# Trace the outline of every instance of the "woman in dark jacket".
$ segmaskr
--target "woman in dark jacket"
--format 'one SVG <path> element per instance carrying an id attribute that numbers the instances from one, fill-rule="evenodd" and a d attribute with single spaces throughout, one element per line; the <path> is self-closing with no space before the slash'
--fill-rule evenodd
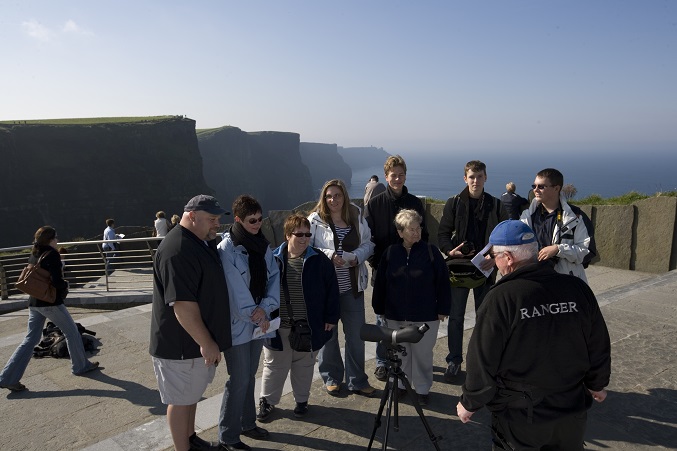
<path id="1" fill-rule="evenodd" d="M 62 330 L 66 338 L 73 374 L 81 375 L 93 370 L 99 366 L 98 362 L 90 362 L 86 356 L 80 332 L 64 304 L 68 291 L 68 283 L 63 278 L 61 257 L 57 249 L 57 237 L 56 230 L 48 225 L 37 229 L 31 254 L 28 262 L 35 265 L 44 253 L 40 266 L 50 272 L 53 285 L 56 289 L 56 299 L 53 304 L 30 296 L 28 301 L 29 309 L 27 335 L 15 351 L 0 374 L 0 388 L 6 388 L 12 391 L 22 391 L 26 388 L 20 381 L 33 354 L 34 347 L 40 342 L 46 318 Z"/>
<path id="2" fill-rule="evenodd" d="M 419 326 L 425 323 L 430 328 L 418 343 L 402 343 L 407 352 L 401 356 L 402 368 L 418 395 L 418 400 L 421 405 L 428 404 L 428 395 L 433 379 L 433 348 L 435 344 L 440 321 L 445 319 L 449 314 L 451 303 L 451 294 L 449 284 L 449 274 L 443 258 L 438 248 L 421 240 L 422 219 L 419 213 L 411 209 L 403 209 L 395 217 L 396 230 L 403 241 L 390 246 L 384 253 L 379 264 L 372 297 L 372 305 L 376 314 L 384 316 L 387 322 L 386 327 L 393 329 L 409 326 Z"/>
<path id="3" fill-rule="evenodd" d="M 308 409 L 308 402 L 317 353 L 332 336 L 332 330 L 339 321 L 339 290 L 333 264 L 322 252 L 308 245 L 311 237 L 309 220 L 298 212 L 286 219 L 284 226 L 284 233 L 287 241 L 274 251 L 274 255 L 279 260 L 281 277 L 280 314 L 281 325 L 274 338 L 267 339 L 264 350 L 264 365 L 257 419 L 264 422 L 280 400 L 287 376 L 291 371 L 291 383 L 296 406 L 293 414 L 298 418 L 304 417 Z M 291 349 L 289 338 L 291 327 L 290 315 L 296 320 L 307 319 L 311 332 L 312 350 L 308 352 L 298 351 Z"/>

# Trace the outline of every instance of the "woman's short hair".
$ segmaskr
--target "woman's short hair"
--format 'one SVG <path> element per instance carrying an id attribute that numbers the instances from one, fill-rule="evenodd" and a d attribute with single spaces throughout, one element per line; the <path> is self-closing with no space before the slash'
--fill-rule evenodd
<path id="1" fill-rule="evenodd" d="M 46 225 L 41 227 L 35 232 L 32 253 L 34 255 L 38 255 L 40 246 L 49 246 L 52 240 L 57 237 L 56 231 L 52 226 Z"/>
<path id="2" fill-rule="evenodd" d="M 174 214 L 171 219 L 171 223 L 174 224 L 178 224 L 180 222 L 181 218 L 179 215 L 175 214 Z"/>
<path id="3" fill-rule="evenodd" d="M 402 209 L 396 214 L 394 221 L 397 231 L 402 231 L 416 222 L 420 225 L 423 219 L 421 215 L 415 210 L 411 209 Z"/>
<path id="4" fill-rule="evenodd" d="M 161 218 L 165 218 L 165 212 L 163 211 L 158 211 L 156 214 L 156 218 L 160 219 Z"/>
<path id="5" fill-rule="evenodd" d="M 514 193 L 516 189 L 516 185 L 511 181 L 506 184 L 506 191 L 510 193 Z"/>
<path id="6" fill-rule="evenodd" d="M 310 223 L 306 216 L 298 212 L 289 216 L 285 221 L 283 228 L 285 239 L 294 232 L 294 230 L 304 227 L 310 229 Z"/>
<path id="7" fill-rule="evenodd" d="M 243 219 L 249 215 L 253 215 L 260 212 L 262 213 L 262 208 L 259 202 L 253 197 L 247 194 L 244 194 L 239 196 L 233 201 L 232 208 L 233 215 Z"/>
<path id="8" fill-rule="evenodd" d="M 331 215 L 331 213 L 325 197 L 328 189 L 333 186 L 338 187 L 340 190 L 344 200 L 341 213 L 341 217 L 347 224 L 351 224 L 350 217 L 350 200 L 347 188 L 344 182 L 339 179 L 333 179 L 326 182 L 323 186 L 320 193 L 320 197 L 315 207 L 315 210 L 323 221 L 328 222 Z"/>

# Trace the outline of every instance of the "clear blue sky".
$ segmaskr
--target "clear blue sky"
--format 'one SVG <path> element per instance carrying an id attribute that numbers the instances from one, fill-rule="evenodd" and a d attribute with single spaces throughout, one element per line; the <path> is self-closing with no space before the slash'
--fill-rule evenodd
<path id="1" fill-rule="evenodd" d="M 332 143 L 346 147 L 375 145 L 393 153 L 491 149 L 531 149 L 595 151 L 628 150 L 677 150 L 677 0 L 473 1 L 253 1 L 111 1 L 0 0 L 0 41 L 2 45 L 0 120 L 89 117 L 184 115 L 197 121 L 197 129 L 233 125 L 247 131 L 274 130 L 300 133 L 302 141 Z"/>

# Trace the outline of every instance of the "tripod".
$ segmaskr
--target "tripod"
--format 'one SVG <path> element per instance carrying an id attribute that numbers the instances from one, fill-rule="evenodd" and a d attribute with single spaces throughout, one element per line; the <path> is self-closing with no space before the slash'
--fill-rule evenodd
<path id="1" fill-rule="evenodd" d="M 400 345 L 387 345 L 388 372 L 386 386 L 383 392 L 380 404 L 374 423 L 374 427 L 372 432 L 367 450 L 371 450 L 377 429 L 381 426 L 381 419 L 383 411 L 387 403 L 386 423 L 384 436 L 382 450 L 386 451 L 388 440 L 391 415 L 394 409 L 394 430 L 399 432 L 398 401 L 399 396 L 398 381 L 401 381 L 406 389 L 414 407 L 418 414 L 429 436 L 430 440 L 437 451 L 441 451 L 438 442 L 443 437 L 436 436 L 431 429 L 424 415 L 415 393 L 401 367 L 402 362 L 397 353 L 398 352 L 405 354 L 405 348 Z"/>

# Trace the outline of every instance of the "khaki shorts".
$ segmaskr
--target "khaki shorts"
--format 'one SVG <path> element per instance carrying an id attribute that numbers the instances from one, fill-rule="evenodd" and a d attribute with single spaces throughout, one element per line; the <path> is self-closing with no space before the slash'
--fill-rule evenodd
<path id="1" fill-rule="evenodd" d="M 179 360 L 171 360 L 152 357 L 154 368 L 162 403 L 169 405 L 193 405 L 200 401 L 208 384 L 212 382 L 215 374 L 216 367 L 213 365 L 206 366 L 203 357 L 193 359 Z"/>

